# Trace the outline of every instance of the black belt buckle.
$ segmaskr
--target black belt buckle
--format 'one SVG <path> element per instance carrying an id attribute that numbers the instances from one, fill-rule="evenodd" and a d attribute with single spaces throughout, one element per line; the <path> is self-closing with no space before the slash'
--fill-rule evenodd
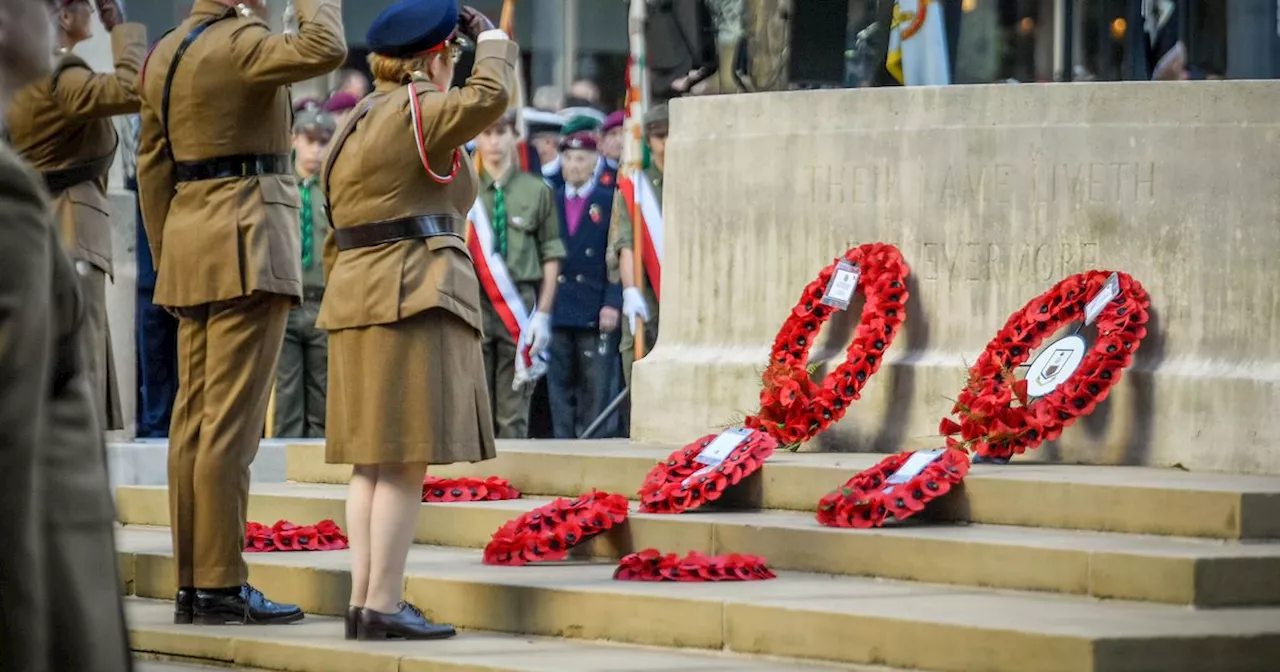
<path id="1" fill-rule="evenodd" d="M 175 174 L 177 181 L 183 182 L 233 178 L 246 178 L 255 176 L 277 174 L 287 174 L 291 172 L 289 155 L 279 154 L 249 154 L 214 158 L 200 161 L 180 162 L 176 165 Z"/>

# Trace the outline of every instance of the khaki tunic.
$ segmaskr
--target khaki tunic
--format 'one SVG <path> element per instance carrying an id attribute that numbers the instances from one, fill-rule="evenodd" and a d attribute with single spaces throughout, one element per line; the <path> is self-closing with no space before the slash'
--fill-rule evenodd
<path id="1" fill-rule="evenodd" d="M 187 307 L 242 297 L 257 291 L 301 297 L 300 237 L 297 224 L 300 201 L 296 180 L 292 174 L 174 183 L 173 168 L 160 125 L 164 79 L 179 42 L 199 23 L 237 11 L 212 0 L 195 0 L 191 16 L 158 44 L 146 62 L 140 88 L 143 101 L 138 162 L 140 207 L 158 274 L 153 302 L 167 307 Z M 346 55 L 339 0 L 296 0 L 297 13 L 302 19 L 297 35 L 270 35 L 268 24 L 257 17 L 236 16 L 214 23 L 186 50 L 173 81 L 169 121 L 172 156 L 180 162 L 243 154 L 291 152 L 292 109 L 287 85 L 325 74 L 341 65 Z"/>
<path id="2" fill-rule="evenodd" d="M 494 221 L 496 186 L 502 186 L 507 217 L 507 251 L 504 259 L 510 276 L 517 285 L 526 309 L 533 309 L 543 277 L 542 263 L 562 259 L 567 255 L 560 235 L 559 221 L 553 193 L 543 180 L 513 167 L 497 182 L 485 172 L 480 175 L 480 199 L 492 222 Z M 481 292 L 484 336 L 483 345 L 486 384 L 488 388 L 498 438 L 526 438 L 533 385 L 527 384 L 516 390 L 512 389 L 515 371 L 516 345 L 486 293 Z"/>
<path id="3" fill-rule="evenodd" d="M 83 165 L 114 153 L 118 136 L 109 117 L 136 112 L 140 104 L 133 88 L 146 51 L 146 29 L 140 24 L 127 23 L 116 26 L 111 33 L 115 69 L 113 73 L 95 73 L 82 58 L 72 54 L 63 56 L 55 74 L 31 84 L 17 94 L 7 116 L 10 136 L 15 148 L 34 168 L 42 172 Z M 85 334 L 90 356 L 90 371 L 99 417 L 105 429 L 120 429 L 123 425 L 106 308 L 105 285 L 113 271 L 112 234 L 112 211 L 103 174 L 102 179 L 77 184 L 56 195 L 52 203 L 63 249 L 75 260 L 87 263 L 79 269 L 88 313 Z"/>
<path id="4" fill-rule="evenodd" d="M 130 669 L 130 657 L 119 590 L 112 526 L 114 516 L 107 478 L 103 436 L 96 417 L 87 373 L 83 334 L 86 313 L 73 263 L 59 247 L 41 182 L 6 146 L 0 146 L 0 261 L 0 539 L 0 563 L 9 579 L 0 583 L 0 669 L 30 671 L 88 669 L 116 672 Z"/>
<path id="5" fill-rule="evenodd" d="M 424 214 L 457 214 L 459 236 L 437 236 L 339 252 L 331 234 L 326 243 L 326 292 L 317 325 L 330 331 L 326 458 L 331 463 L 445 463 L 486 460 L 495 456 L 491 415 L 480 347 L 482 323 L 479 284 L 463 238 L 465 217 L 477 196 L 477 174 L 465 151 L 457 175 L 449 184 L 438 184 L 425 171 L 413 138 L 407 86 L 379 81 L 375 94 L 381 96 L 339 149 L 340 132 L 331 145 L 325 173 L 331 205 L 331 225 L 336 229 Z M 517 46 L 506 39 L 480 41 L 472 74 L 465 86 L 442 93 L 424 81 L 417 82 L 428 161 L 437 174 L 447 174 L 453 153 L 504 114 L 513 85 Z"/>
<path id="6" fill-rule="evenodd" d="M 609 231 L 609 246 L 607 252 L 607 264 L 610 282 L 620 282 L 619 251 L 625 249 L 635 251 L 633 221 L 621 189 L 616 192 Z M 655 343 L 658 335 L 659 317 L 658 299 L 650 284 L 646 281 L 643 291 L 650 319 L 644 323 L 646 353 Z M 635 338 L 630 327 L 630 321 L 624 317 L 621 321 L 622 335 L 619 348 L 626 383 L 629 387 L 635 352 Z M 663 187 L 663 173 L 653 165 L 644 171 L 653 187 L 661 207 Z"/>

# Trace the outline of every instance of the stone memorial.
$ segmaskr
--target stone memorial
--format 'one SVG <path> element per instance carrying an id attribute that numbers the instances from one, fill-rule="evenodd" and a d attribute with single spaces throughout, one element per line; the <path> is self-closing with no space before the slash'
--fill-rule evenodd
<path id="1" fill-rule="evenodd" d="M 815 272 L 853 245 L 883 241 L 899 246 L 912 270 L 906 323 L 881 370 L 843 420 L 803 450 L 885 452 L 941 445 L 937 426 L 964 385 L 966 369 L 1013 311 L 1067 275 L 1093 269 L 1126 271 L 1152 295 L 1150 334 L 1109 400 L 1054 441 L 1019 459 L 1095 464 L 1158 465 L 1245 473 L 1280 474 L 1280 297 L 1276 284 L 1280 240 L 1280 139 L 1274 110 L 1280 108 L 1280 82 L 1221 82 L 956 86 L 779 93 L 682 99 L 673 104 L 666 179 L 663 326 L 657 347 L 634 368 L 632 440 L 683 444 L 757 409 L 760 380 L 778 326 Z M 839 362 L 852 326 L 832 322 L 811 359 Z"/>

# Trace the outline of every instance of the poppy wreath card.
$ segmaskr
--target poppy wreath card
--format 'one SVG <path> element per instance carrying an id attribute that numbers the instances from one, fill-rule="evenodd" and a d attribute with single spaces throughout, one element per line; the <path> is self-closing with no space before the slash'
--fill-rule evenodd
<path id="1" fill-rule="evenodd" d="M 521 493 L 509 484 L 508 480 L 493 476 L 483 479 L 466 477 L 454 479 L 440 478 L 429 475 L 424 478 L 422 502 L 460 502 L 491 501 L 517 499 L 521 497 Z"/>
<path id="2" fill-rule="evenodd" d="M 842 418 L 868 381 L 880 369 L 885 351 L 890 347 L 905 318 L 905 306 L 909 296 L 906 285 L 909 268 L 899 250 L 890 244 L 870 243 L 853 248 L 825 268 L 804 289 L 797 304 L 791 311 L 778 332 L 771 350 L 770 362 L 763 374 L 759 411 L 745 420 L 745 426 L 767 432 L 782 444 L 794 450 Z M 860 320 L 842 363 L 818 383 L 812 380 L 808 359 L 821 328 L 836 312 L 847 307 L 854 293 L 861 293 L 865 298 Z M 845 281 L 843 296 L 834 297 L 841 280 Z"/>
<path id="3" fill-rule="evenodd" d="M 969 370 L 968 381 L 952 409 L 952 416 L 942 420 L 939 429 L 950 447 L 971 449 L 983 458 L 1003 461 L 1059 437 L 1064 429 L 1091 412 L 1105 399 L 1133 358 L 1147 332 L 1150 298 L 1141 284 L 1126 273 L 1093 270 L 1066 278 L 1013 314 Z M 1091 346 L 1075 334 L 1055 342 L 1061 348 L 1047 348 L 1032 364 L 1027 377 L 1017 380 L 1012 371 L 1023 365 L 1045 339 L 1074 322 L 1095 325 L 1097 336 Z"/>
<path id="4" fill-rule="evenodd" d="M 968 455 L 962 450 L 948 448 L 937 452 L 936 458 L 929 451 L 911 451 L 888 456 L 875 465 L 855 475 L 843 485 L 822 498 L 818 505 L 817 522 L 830 527 L 867 528 L 883 526 L 889 518 L 902 521 L 922 511 L 930 501 L 947 493 L 964 478 L 970 467 Z M 921 470 L 898 482 L 895 477 L 918 452 L 924 457 L 934 457 Z"/>
<path id="5" fill-rule="evenodd" d="M 324 551 L 348 549 L 348 539 L 334 520 L 326 519 L 314 525 L 301 526 L 284 520 L 278 521 L 270 527 L 254 522 L 248 522 L 246 526 L 244 552 Z"/>
<path id="6" fill-rule="evenodd" d="M 694 509 L 720 498 L 725 491 L 759 469 L 778 446 L 778 441 L 764 431 L 752 430 L 717 464 L 698 463 L 697 458 L 716 441 L 722 434 L 709 434 L 674 452 L 663 462 L 656 465 L 647 475 L 639 492 L 641 512 L 675 514 Z"/>
<path id="7" fill-rule="evenodd" d="M 505 524 L 496 531 L 484 549 L 483 560 L 484 564 L 517 566 L 538 562 L 565 560 L 570 549 L 624 522 L 628 514 L 628 502 L 624 496 L 595 491 L 571 500 L 562 498 L 523 514 Z"/>
<path id="8" fill-rule="evenodd" d="M 614 574 L 614 580 L 631 581 L 671 581 L 688 582 L 765 580 L 777 577 L 767 566 L 765 559 L 757 556 L 741 554 L 710 556 L 695 551 L 682 558 L 676 554 L 663 554 L 658 550 L 650 548 L 622 557 Z"/>

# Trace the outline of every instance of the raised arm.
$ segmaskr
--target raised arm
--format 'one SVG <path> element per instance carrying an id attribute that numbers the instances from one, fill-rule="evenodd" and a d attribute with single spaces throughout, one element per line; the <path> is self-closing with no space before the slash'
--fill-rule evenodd
<path id="1" fill-rule="evenodd" d="M 113 56 L 115 67 L 113 73 L 96 73 L 81 61 L 61 71 L 52 83 L 52 93 L 60 108 L 70 117 L 84 119 L 106 117 L 137 112 L 140 106 L 140 100 L 135 89 L 135 84 L 146 53 L 146 28 L 140 23 L 121 23 L 111 30 Z"/>
<path id="2" fill-rule="evenodd" d="M 137 168 L 138 193 L 141 211 L 150 249 L 155 266 L 159 268 L 165 223 L 176 186 L 174 176 L 175 167 L 166 144 L 156 113 L 149 105 L 142 105 L 140 111 L 140 133 L 138 143 Z"/>
<path id="3" fill-rule="evenodd" d="M 513 87 L 515 73 L 514 66 L 519 53 L 518 47 L 501 30 L 489 30 L 478 35 L 474 66 L 470 76 L 462 87 L 452 89 L 445 94 L 427 93 L 423 95 L 424 137 L 428 146 L 439 150 L 459 147 L 477 136 L 501 117 L 506 111 Z M 435 109 L 429 111 L 426 106 L 435 104 Z"/>
<path id="4" fill-rule="evenodd" d="M 265 23 L 255 22 L 241 27 L 232 35 L 231 53 L 245 80 L 252 84 L 281 86 L 317 77 L 341 67 L 346 57 L 347 51 L 341 13 L 341 0 L 296 0 L 295 6 L 299 25 L 296 33 L 284 34 L 273 34 Z"/>

